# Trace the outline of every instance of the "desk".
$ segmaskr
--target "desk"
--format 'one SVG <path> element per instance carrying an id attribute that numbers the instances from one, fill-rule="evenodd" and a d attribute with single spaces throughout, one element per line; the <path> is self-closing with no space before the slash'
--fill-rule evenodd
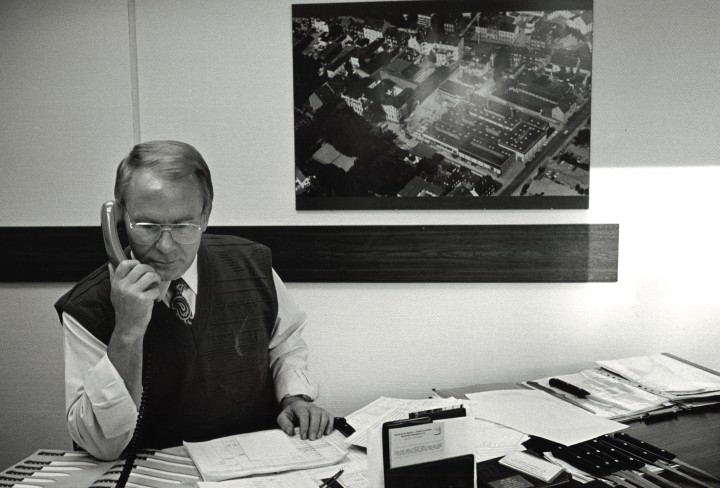
<path id="1" fill-rule="evenodd" d="M 716 405 L 701 410 L 682 412 L 675 418 L 652 421 L 638 421 L 630 423 L 626 432 L 650 443 L 676 454 L 679 459 L 703 469 L 716 476 L 720 477 L 720 406 Z"/>
<path id="2" fill-rule="evenodd" d="M 720 405 L 709 406 L 681 412 L 675 417 L 627 422 L 628 427 L 624 432 L 676 454 L 679 459 L 698 467 L 720 478 Z M 522 388 L 518 383 L 494 383 L 439 390 L 433 390 L 439 395 L 445 397 L 466 398 L 466 393 L 504 389 Z"/>
<path id="3" fill-rule="evenodd" d="M 682 412 L 676 418 L 648 421 L 637 421 L 630 423 L 626 431 L 632 435 L 675 453 L 682 460 L 705 470 L 720 477 L 720 406 L 715 406 L 699 410 Z M 12 471 L 15 464 L 0 474 L 0 486 L 12 486 L 7 479 L 2 479 L 3 474 L 8 471 Z M 104 472 L 112 463 L 104 463 L 98 473 Z M 88 486 L 88 484 L 76 484 L 75 486 Z"/>
<path id="4" fill-rule="evenodd" d="M 720 477 L 720 404 L 715 406 L 689 411 L 683 411 L 676 417 L 631 422 L 625 432 L 674 453 L 682 460 Z M 21 462 L 19 462 L 0 473 L 0 487 L 8 487 L 17 482 L 17 475 L 12 473 Z M 94 478 L 92 473 L 87 473 L 84 480 L 76 479 L 77 483 L 54 482 L 54 488 L 69 487 L 78 488 L 90 486 Z M 443 390 L 443 392 L 452 391 L 458 399 L 464 397 L 463 392 L 478 391 L 478 385 L 462 389 Z M 102 463 L 94 469 L 98 476 L 106 471 L 114 462 Z M 183 486 L 194 486 L 194 481 L 182 478 Z M 492 389 L 500 387 L 509 387 L 509 384 L 495 384 Z M 680 485 L 692 488 L 696 487 L 674 480 Z M 720 484 L 707 484 L 711 486 L 720 488 Z M 37 484 L 48 488 L 52 485 Z M 173 453 L 181 456 L 180 450 Z M 492 385 L 483 385 L 486 389 Z M 28 486 L 17 484 L 13 486 Z M 578 482 L 575 486 L 582 486 Z M 61 480 L 66 482 L 71 480 Z"/>

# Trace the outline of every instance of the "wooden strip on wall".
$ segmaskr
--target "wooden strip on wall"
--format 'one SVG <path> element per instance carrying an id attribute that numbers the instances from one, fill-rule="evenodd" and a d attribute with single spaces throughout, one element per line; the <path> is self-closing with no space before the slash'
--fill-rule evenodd
<path id="1" fill-rule="evenodd" d="M 617 282 L 619 224 L 565 224 L 560 225 L 344 226 L 289 226 L 211 227 L 207 232 L 241 236 L 268 245 L 273 251 L 274 268 L 288 282 Z M 0 257 L 0 282 L 75 282 L 106 260 L 99 227 L 0 227 L 0 241 L 4 244 Z"/>

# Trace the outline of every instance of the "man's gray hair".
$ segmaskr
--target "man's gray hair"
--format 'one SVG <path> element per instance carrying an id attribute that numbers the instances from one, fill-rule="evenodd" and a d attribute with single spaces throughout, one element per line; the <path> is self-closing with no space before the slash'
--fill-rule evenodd
<path id="1" fill-rule="evenodd" d="M 192 146 L 186 143 L 170 140 L 156 140 L 142 143 L 135 145 L 128 155 L 121 161 L 117 169 L 114 193 L 116 201 L 124 207 L 130 181 L 134 172 L 141 169 L 146 169 L 163 178 L 172 179 L 179 179 L 194 173 L 198 180 L 203 198 L 203 213 L 207 215 L 210 211 L 214 195 L 212 182 L 209 168 L 200 153 Z"/>

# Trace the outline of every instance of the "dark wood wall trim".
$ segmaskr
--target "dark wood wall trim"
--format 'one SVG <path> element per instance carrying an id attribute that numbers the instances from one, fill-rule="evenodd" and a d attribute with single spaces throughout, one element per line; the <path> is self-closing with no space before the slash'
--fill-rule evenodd
<path id="1" fill-rule="evenodd" d="M 274 268 L 286 282 L 617 282 L 619 224 L 566 224 L 560 225 L 507 225 L 349 226 L 287 226 L 211 227 L 208 232 L 241 236 L 268 245 L 273 251 Z M 0 227 L 0 282 L 75 282 L 106 260 L 99 227 Z"/>

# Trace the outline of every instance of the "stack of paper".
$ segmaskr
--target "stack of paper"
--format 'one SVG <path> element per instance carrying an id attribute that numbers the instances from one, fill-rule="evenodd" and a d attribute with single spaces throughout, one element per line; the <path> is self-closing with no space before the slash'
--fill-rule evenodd
<path id="1" fill-rule="evenodd" d="M 638 417 L 643 414 L 663 408 L 669 405 L 668 399 L 664 397 L 633 385 L 614 376 L 593 370 L 585 370 L 580 372 L 566 375 L 552 376 L 587 391 L 589 395 L 583 398 L 578 397 L 551 386 L 549 377 L 527 383 L 535 388 L 538 384 L 545 391 L 578 404 L 584 408 L 599 416 L 616 420 L 627 420 Z"/>
<path id="2" fill-rule="evenodd" d="M 337 430 L 332 434 L 322 438 L 343 450 L 348 450 L 348 456 L 338 464 L 316 468 L 293 471 L 274 475 L 266 475 L 220 481 L 204 481 L 197 484 L 197 488 L 318 488 L 322 483 L 324 479 L 330 478 L 342 470 L 341 476 L 337 480 L 346 488 L 369 488 L 367 461 L 367 456 L 365 450 L 349 445 L 342 434 Z"/>
<path id="3" fill-rule="evenodd" d="M 297 435 L 289 437 L 280 429 L 271 430 L 231 436 L 198 443 L 185 442 L 184 445 L 205 481 L 219 481 L 259 474 L 274 473 L 299 469 L 307 469 L 335 464 L 346 458 L 347 452 L 323 438 L 313 441 L 303 440 Z"/>
<path id="4" fill-rule="evenodd" d="M 709 372 L 664 354 L 658 354 L 649 356 L 633 357 L 624 359 L 599 361 L 596 363 L 602 368 L 633 382 L 648 390 L 673 400 L 686 400 L 720 395 L 720 375 Z"/>

